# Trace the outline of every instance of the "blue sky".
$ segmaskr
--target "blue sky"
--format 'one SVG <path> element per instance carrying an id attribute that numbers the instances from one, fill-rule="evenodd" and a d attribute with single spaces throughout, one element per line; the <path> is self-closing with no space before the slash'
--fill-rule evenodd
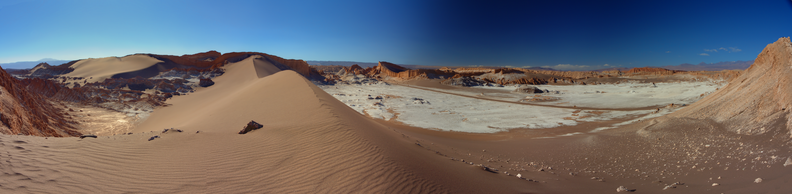
<path id="1" fill-rule="evenodd" d="M 44 58 L 69 59 L 93 58 L 143 53 L 180 55 L 215 50 L 220 52 L 257 51 L 295 59 L 375 62 L 386 61 L 402 64 L 460 66 L 478 65 L 551 67 L 572 70 L 594 69 L 606 67 L 635 67 L 706 63 L 754 59 L 764 47 L 781 37 L 792 36 L 792 3 L 788 0 L 746 1 L 741 2 L 723 1 L 481 1 L 224 1 L 150 1 L 146 0 L 130 1 L 111 0 L 72 1 L 2 0 L 0 4 L 0 63 L 38 60 Z"/>

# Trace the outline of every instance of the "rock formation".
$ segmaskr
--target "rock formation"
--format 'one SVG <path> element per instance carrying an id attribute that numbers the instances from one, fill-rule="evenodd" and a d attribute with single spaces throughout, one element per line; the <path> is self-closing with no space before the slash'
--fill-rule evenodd
<path id="1" fill-rule="evenodd" d="M 327 66 L 314 66 L 327 71 L 322 71 L 326 81 L 333 82 L 344 80 L 343 76 L 358 75 L 364 75 L 368 78 L 382 80 L 395 80 L 395 81 L 427 78 L 432 79 L 440 78 L 445 80 L 440 82 L 448 85 L 465 86 L 475 86 L 489 84 L 509 85 L 520 84 L 540 85 L 545 84 L 587 84 L 616 83 L 620 81 L 637 80 L 644 80 L 650 78 L 667 78 L 671 81 L 689 81 L 705 79 L 729 81 L 742 72 L 738 70 L 726 70 L 718 72 L 669 70 L 661 68 L 649 67 L 626 69 L 614 69 L 598 71 L 562 71 L 535 69 L 513 68 L 483 67 L 460 67 L 455 69 L 444 67 L 437 69 L 411 69 L 391 63 L 382 61 L 377 66 L 364 69 L 355 65 L 349 67 Z"/>
<path id="2" fill-rule="evenodd" d="M 61 137 L 66 136 L 80 136 L 81 134 L 73 130 L 73 122 L 64 115 L 62 110 L 48 101 L 46 97 L 40 94 L 28 91 L 20 81 L 15 78 L 10 76 L 6 71 L 0 68 L 0 98 L 0 132 L 7 134 L 14 134 Z"/>

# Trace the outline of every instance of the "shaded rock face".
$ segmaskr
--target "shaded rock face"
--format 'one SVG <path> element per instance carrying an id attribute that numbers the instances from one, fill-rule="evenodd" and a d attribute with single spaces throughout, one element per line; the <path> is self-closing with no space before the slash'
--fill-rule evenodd
<path id="1" fill-rule="evenodd" d="M 47 97 L 37 93 L 28 91 L 24 85 L 18 80 L 10 76 L 7 72 L 0 68 L 0 103 L 0 120 L 2 123 L 0 126 L 0 132 L 7 134 L 14 134 L 61 137 L 66 136 L 81 136 L 79 132 L 73 130 L 73 122 L 65 117 L 62 110 L 54 105 L 47 101 Z"/>
<path id="2" fill-rule="evenodd" d="M 711 120 L 722 124 L 727 130 L 741 134 L 763 134 L 771 131 L 784 130 L 788 138 L 792 137 L 792 95 L 792 45 L 787 37 L 778 39 L 775 43 L 770 44 L 759 54 L 754 63 L 738 77 L 733 80 L 727 85 L 688 107 L 673 113 L 668 117 L 684 117 L 705 120 Z"/>

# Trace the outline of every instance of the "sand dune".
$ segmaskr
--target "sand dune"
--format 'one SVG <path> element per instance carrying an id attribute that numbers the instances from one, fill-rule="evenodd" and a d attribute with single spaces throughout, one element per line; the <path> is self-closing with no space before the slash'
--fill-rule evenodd
<path id="1" fill-rule="evenodd" d="M 0 176 L 0 189 L 9 192 L 50 192 L 69 193 L 82 192 L 243 193 L 468 193 L 500 193 L 533 192 L 522 186 L 532 186 L 527 181 L 484 172 L 480 169 L 446 159 L 415 144 L 416 140 L 390 129 L 359 114 L 320 89 L 294 71 L 278 71 L 265 61 L 252 57 L 227 66 L 226 74 L 216 79 L 216 85 L 185 96 L 176 97 L 168 101 L 171 105 L 157 110 L 130 135 L 124 135 L 82 139 L 72 138 L 45 139 L 28 136 L 0 136 L 3 148 L 9 151 L 1 155 L 0 170 L 8 176 Z M 242 135 L 236 134 L 250 119 L 262 123 L 264 128 Z M 162 129 L 172 127 L 185 130 L 177 133 L 161 133 Z M 259 79 L 260 73 L 272 73 Z M 151 141 L 146 140 L 155 135 L 160 136 Z"/>
<path id="2" fill-rule="evenodd" d="M 84 77 L 90 82 L 100 82 L 107 78 L 109 78 L 116 74 L 140 70 L 151 66 L 162 61 L 146 55 L 129 55 L 131 56 L 120 57 L 112 57 L 80 60 L 71 66 L 74 70 L 70 73 L 62 75 L 69 77 Z"/>

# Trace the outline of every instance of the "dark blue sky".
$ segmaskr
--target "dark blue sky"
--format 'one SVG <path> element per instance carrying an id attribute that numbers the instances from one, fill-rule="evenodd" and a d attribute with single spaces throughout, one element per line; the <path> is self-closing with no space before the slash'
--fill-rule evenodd
<path id="1" fill-rule="evenodd" d="M 66 1 L 3 0 L 0 5 L 0 62 L 33 61 L 43 58 L 76 59 L 93 57 L 122 56 L 134 53 L 150 53 L 180 55 L 215 50 L 222 52 L 257 51 L 295 59 L 357 61 L 369 62 L 388 61 L 403 64 L 467 66 L 471 65 L 524 66 L 544 66 L 568 70 L 595 69 L 614 66 L 631 67 L 675 65 L 689 63 L 752 60 L 765 46 L 781 37 L 792 36 L 792 4 L 790 0 L 746 1 L 509 1 L 224 1 L 220 4 L 216 1 Z"/>

